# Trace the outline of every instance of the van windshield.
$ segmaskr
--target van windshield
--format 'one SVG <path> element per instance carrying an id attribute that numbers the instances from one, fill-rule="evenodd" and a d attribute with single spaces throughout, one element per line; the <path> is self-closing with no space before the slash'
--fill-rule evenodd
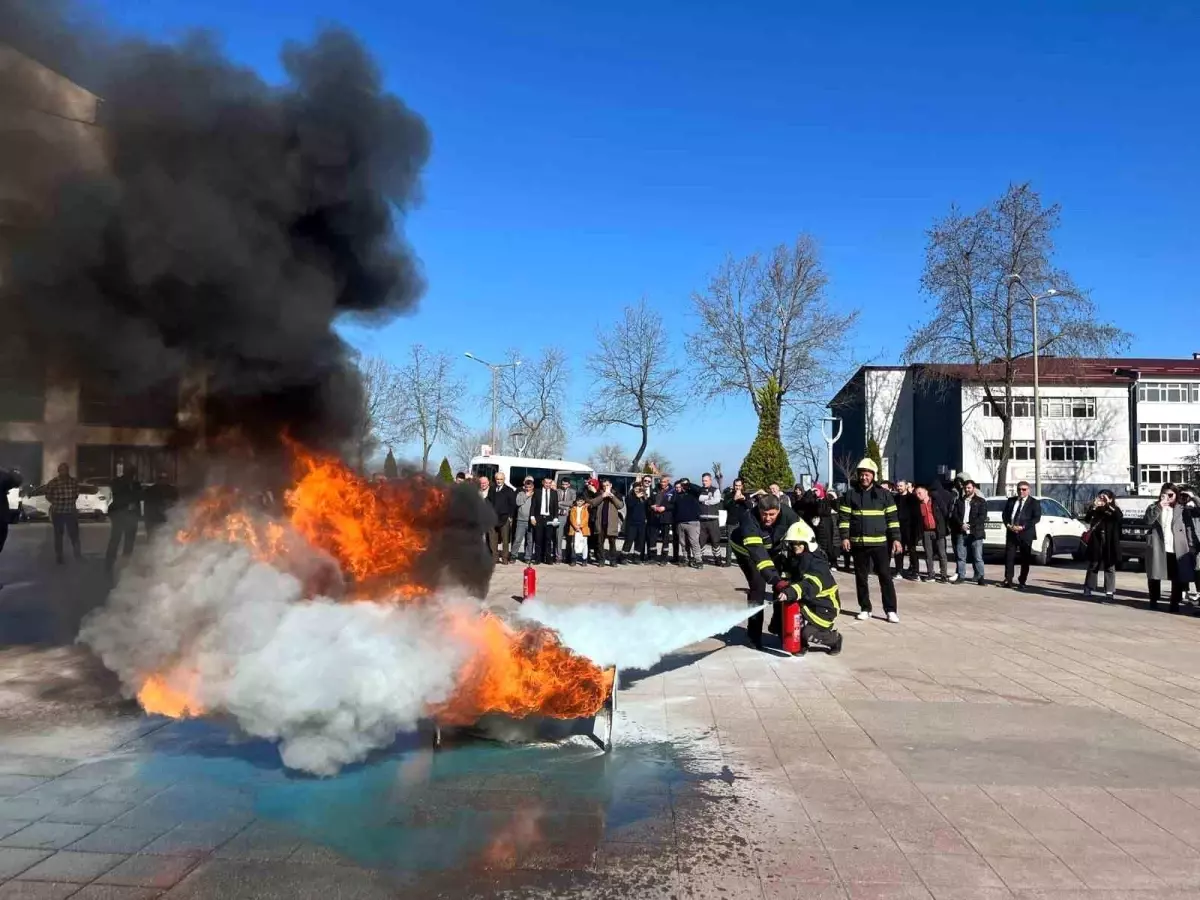
<path id="1" fill-rule="evenodd" d="M 494 477 L 499 468 L 496 464 L 484 463 L 472 465 L 471 469 L 472 475 L 476 477 L 486 476 L 490 479 Z"/>

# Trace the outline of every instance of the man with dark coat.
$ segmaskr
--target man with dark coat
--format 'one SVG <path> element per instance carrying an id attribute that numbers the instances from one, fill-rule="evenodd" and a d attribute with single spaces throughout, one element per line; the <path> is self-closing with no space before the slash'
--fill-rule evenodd
<path id="1" fill-rule="evenodd" d="M 543 479 L 542 485 L 535 489 L 530 511 L 530 526 L 533 531 L 534 539 L 533 560 L 538 563 L 553 565 L 557 559 L 554 547 L 558 512 L 558 498 L 552 476 L 548 476 Z"/>
<path id="2" fill-rule="evenodd" d="M 171 482 L 166 472 L 159 472 L 154 482 L 144 489 L 144 517 L 148 536 L 153 536 L 156 530 L 167 521 L 168 514 L 178 500 L 178 490 Z"/>
<path id="3" fill-rule="evenodd" d="M 919 513 L 911 483 L 901 480 L 896 483 L 896 489 L 894 493 L 900 530 L 902 552 L 896 558 L 897 575 L 909 580 L 917 579 L 919 570 L 917 552 L 922 542 Z M 909 562 L 907 571 L 903 563 L 907 555 Z"/>
<path id="4" fill-rule="evenodd" d="M 1020 559 L 1019 589 L 1025 589 L 1032 557 L 1032 548 L 1036 533 L 1036 526 L 1041 518 L 1040 501 L 1031 495 L 1029 482 L 1022 481 L 1018 485 L 1018 495 L 1009 499 L 1003 512 L 1003 522 L 1006 530 L 1004 587 L 1012 588 L 1016 559 Z"/>
<path id="5" fill-rule="evenodd" d="M 625 537 L 622 551 L 627 561 L 637 564 L 647 562 L 647 534 L 650 501 L 643 483 L 639 481 L 634 483 L 630 493 L 625 500 Z"/>
<path id="6" fill-rule="evenodd" d="M 10 491 L 19 487 L 23 480 L 20 471 L 15 469 L 11 470 L 0 469 L 0 495 L 3 499 L 3 514 L 0 518 L 0 551 L 2 551 L 7 539 L 9 526 L 12 513 L 8 504 L 8 495 Z"/>
<path id="7" fill-rule="evenodd" d="M 493 554 L 495 564 L 509 564 L 511 560 L 511 536 L 512 524 L 516 514 L 516 494 L 512 487 L 506 483 L 504 471 L 497 470 L 487 499 L 496 517 L 496 525 L 491 531 L 488 543 Z"/>
<path id="8" fill-rule="evenodd" d="M 948 522 L 950 532 L 954 539 L 956 562 L 956 573 L 949 579 L 952 583 L 966 581 L 966 566 L 968 558 L 972 561 L 975 584 L 985 585 L 985 570 L 983 558 L 983 548 L 988 517 L 986 502 L 978 493 L 976 482 L 966 478 L 961 485 L 961 496 L 955 496 Z"/>
<path id="9" fill-rule="evenodd" d="M 666 565 L 668 561 L 668 548 L 674 546 L 675 550 L 674 561 L 678 562 L 677 541 L 674 537 L 674 490 L 668 476 L 663 476 L 660 481 L 660 487 L 653 497 L 651 508 L 654 517 L 652 521 L 653 528 L 651 542 L 652 547 L 657 540 L 659 548 L 657 552 L 658 565 Z"/>
<path id="10" fill-rule="evenodd" d="M 135 466 L 117 463 L 116 469 L 117 475 L 112 484 L 112 498 L 108 511 L 110 522 L 110 533 L 106 553 L 106 569 L 111 572 L 114 568 L 119 549 L 126 558 L 132 555 L 136 539 L 138 526 L 141 516 L 142 486 L 138 480 Z"/>

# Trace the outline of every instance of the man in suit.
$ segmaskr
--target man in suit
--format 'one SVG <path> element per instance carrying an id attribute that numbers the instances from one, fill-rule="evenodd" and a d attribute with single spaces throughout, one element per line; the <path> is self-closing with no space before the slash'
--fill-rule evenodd
<path id="1" fill-rule="evenodd" d="M 562 477 L 557 492 L 557 513 L 559 522 L 556 528 L 555 539 L 556 553 L 565 559 L 571 559 L 570 554 L 564 555 L 564 538 L 570 511 L 575 502 L 576 492 L 571 486 L 569 479 Z"/>
<path id="2" fill-rule="evenodd" d="M 1041 517 L 1041 510 L 1038 498 L 1030 496 L 1030 487 L 1028 482 L 1023 481 L 1018 484 L 1018 495 L 1008 500 L 1003 513 L 1003 522 L 1006 529 L 1005 564 L 1004 587 L 1013 588 L 1014 562 L 1019 555 L 1020 561 L 1019 589 L 1025 588 L 1032 556 L 1032 547 L 1035 536 L 1035 528 Z"/>
<path id="3" fill-rule="evenodd" d="M 509 564 L 511 560 L 510 538 L 513 520 L 516 514 L 516 495 L 511 486 L 507 485 L 504 471 L 495 472 L 493 484 L 487 498 L 496 516 L 496 523 L 489 544 L 493 554 L 495 564 Z"/>
<path id="4" fill-rule="evenodd" d="M 558 514 L 558 497 L 552 476 L 547 476 L 542 480 L 542 485 L 535 489 L 530 514 L 530 525 L 533 530 L 534 538 L 533 559 L 539 563 L 552 564 L 556 561 L 554 547 Z"/>

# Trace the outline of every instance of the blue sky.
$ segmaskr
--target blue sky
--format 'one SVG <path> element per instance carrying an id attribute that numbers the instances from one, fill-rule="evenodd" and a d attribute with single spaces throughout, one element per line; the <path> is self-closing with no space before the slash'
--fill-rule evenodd
<path id="1" fill-rule="evenodd" d="M 116 26 L 169 38 L 194 25 L 218 30 L 230 55 L 276 80 L 280 42 L 310 36 L 320 23 L 335 21 L 359 33 L 379 59 L 391 88 L 427 119 L 435 141 L 422 206 L 405 225 L 431 285 L 418 313 L 375 332 L 347 332 L 364 351 L 390 355 L 417 341 L 458 354 L 560 343 L 576 366 L 568 392 L 575 407 L 588 387 L 583 367 L 595 327 L 615 320 L 622 306 L 645 296 L 679 332 L 680 357 L 688 354 L 689 297 L 728 253 L 742 255 L 811 232 L 821 240 L 835 303 L 863 309 L 863 322 L 845 357 L 894 363 L 909 327 L 925 313 L 918 287 L 926 227 L 954 201 L 972 210 L 999 194 L 1010 181 L 1029 181 L 1064 208 L 1058 260 L 1092 294 L 1101 315 L 1136 334 L 1133 353 L 1184 357 L 1200 349 L 1195 260 L 1200 259 L 1200 183 L 1195 158 L 1200 135 L 1200 9 L 1191 3 L 1011 2 L 980 11 L 977 4 L 865 2 L 846 4 L 655 2 L 407 2 L 284 0 L 105 0 Z M 748 401 L 733 398 L 722 407 L 695 401 L 673 429 L 651 436 L 684 474 L 697 475 L 714 459 L 735 471 L 755 432 Z M 635 448 L 634 434 L 581 435 L 573 407 L 568 416 L 575 459 L 609 437 Z M 481 394 L 489 383 L 486 370 L 463 359 L 462 373 Z M 488 418 L 482 406 L 467 412 L 481 426 Z"/>

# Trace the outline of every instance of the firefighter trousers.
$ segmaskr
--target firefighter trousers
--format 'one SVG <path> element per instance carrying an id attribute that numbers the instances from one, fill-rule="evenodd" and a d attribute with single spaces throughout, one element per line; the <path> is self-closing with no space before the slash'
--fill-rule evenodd
<path id="1" fill-rule="evenodd" d="M 752 607 L 761 607 L 763 603 L 771 599 L 771 593 L 760 571 L 754 567 L 747 555 L 735 554 L 739 564 L 746 578 L 748 587 L 747 604 Z M 761 610 L 748 618 L 747 630 L 751 641 L 757 645 L 762 641 L 764 615 Z M 781 618 L 781 603 L 775 601 L 772 622 L 773 627 Z"/>
<path id="2" fill-rule="evenodd" d="M 873 567 L 877 578 L 885 613 L 897 611 L 896 593 L 891 570 L 891 556 L 889 548 L 886 544 L 852 546 L 856 594 L 860 609 L 867 612 L 873 611 L 869 591 L 869 576 Z"/>

